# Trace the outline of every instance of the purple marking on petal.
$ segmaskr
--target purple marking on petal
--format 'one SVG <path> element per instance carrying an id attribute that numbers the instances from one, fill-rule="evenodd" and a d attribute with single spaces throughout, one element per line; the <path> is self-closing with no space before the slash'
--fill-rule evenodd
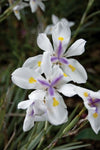
<path id="1" fill-rule="evenodd" d="M 48 94 L 49 92 L 50 96 L 54 96 L 54 89 L 51 85 L 48 89 Z"/>
<path id="2" fill-rule="evenodd" d="M 59 58 L 59 61 L 64 64 L 68 64 L 68 63 L 67 59 L 62 57 L 63 58 Z"/>
<path id="3" fill-rule="evenodd" d="M 39 83 L 45 86 L 49 87 L 50 86 L 49 83 L 43 80 L 38 80 Z"/>
<path id="4" fill-rule="evenodd" d="M 58 49 L 58 58 L 60 58 L 62 51 L 62 43 L 60 41 Z"/>
<path id="5" fill-rule="evenodd" d="M 100 102 L 100 99 L 94 99 L 96 100 L 92 101 L 92 104 L 95 104 Z"/>
<path id="6" fill-rule="evenodd" d="M 33 117 L 34 113 L 34 112 L 33 108 L 31 112 L 29 115 L 29 116 Z"/>
<path id="7" fill-rule="evenodd" d="M 59 82 L 63 76 L 64 75 L 60 75 L 60 76 L 56 78 L 51 82 L 51 86 L 53 86 Z"/>
<path id="8" fill-rule="evenodd" d="M 59 59 L 55 56 L 52 56 L 51 59 L 52 63 L 53 62 L 55 61 Z"/>

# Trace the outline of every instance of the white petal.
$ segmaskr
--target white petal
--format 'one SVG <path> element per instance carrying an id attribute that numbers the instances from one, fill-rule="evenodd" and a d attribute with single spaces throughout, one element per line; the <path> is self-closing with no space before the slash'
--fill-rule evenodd
<path id="1" fill-rule="evenodd" d="M 14 13 L 17 19 L 20 20 L 21 19 L 20 12 L 18 10 L 14 10 Z"/>
<path id="2" fill-rule="evenodd" d="M 32 117 L 31 115 L 30 117 L 28 113 L 27 112 L 25 119 L 24 120 L 23 127 L 23 131 L 25 131 L 25 132 L 30 130 L 34 125 L 34 116 Z"/>
<path id="3" fill-rule="evenodd" d="M 50 53 L 46 52 L 44 52 L 41 66 L 43 72 L 46 76 L 47 80 L 51 75 L 52 71 L 52 65 Z"/>
<path id="4" fill-rule="evenodd" d="M 85 48 L 84 48 L 86 41 L 84 39 L 80 39 L 78 40 L 72 44 L 72 45 L 68 50 L 66 54 L 67 57 L 81 55 L 85 50 Z"/>
<path id="5" fill-rule="evenodd" d="M 38 56 L 31 57 L 26 60 L 23 65 L 23 67 L 27 67 L 36 71 L 40 73 L 42 73 L 41 66 L 42 59 L 42 55 L 36 55 Z"/>
<path id="6" fill-rule="evenodd" d="M 57 50 L 59 46 L 60 40 L 59 39 L 60 37 L 63 38 L 62 45 L 62 51 L 64 52 L 66 49 L 70 40 L 71 33 L 70 29 L 68 25 L 64 25 L 66 24 L 62 22 L 58 22 L 54 27 L 52 33 L 52 37 L 55 51 L 57 51 Z"/>
<path id="7" fill-rule="evenodd" d="M 59 104 L 58 106 L 53 106 L 53 99 L 51 97 L 47 97 L 48 101 L 47 99 L 47 110 L 48 108 L 47 113 L 49 122 L 54 125 L 59 125 L 65 123 L 68 119 L 68 114 L 67 110 L 62 104 L 62 100 L 63 100 L 61 96 L 55 96 L 56 100 L 60 103 Z"/>
<path id="8" fill-rule="evenodd" d="M 49 39 L 48 38 L 45 33 L 40 33 L 38 36 L 37 41 L 37 45 L 38 43 L 39 48 L 45 51 L 51 52 L 52 54 L 53 50 L 53 49 Z"/>
<path id="9" fill-rule="evenodd" d="M 18 109 L 27 109 L 33 102 L 33 100 L 24 100 L 26 101 L 19 102 L 18 105 Z"/>
<path id="10" fill-rule="evenodd" d="M 52 21 L 55 26 L 59 21 L 59 18 L 55 15 L 53 13 L 52 17 Z"/>
<path id="11" fill-rule="evenodd" d="M 97 135 L 100 129 L 100 111 L 97 118 L 94 118 L 93 115 L 95 112 L 94 110 L 90 109 L 89 111 L 88 109 L 88 114 L 87 119 L 88 119 L 90 123 L 92 128 Z M 100 109 L 100 108 L 99 107 L 99 109 Z"/>
<path id="12" fill-rule="evenodd" d="M 54 25 L 48 25 L 45 30 L 44 33 L 48 34 L 52 34 L 53 26 Z"/>
<path id="13" fill-rule="evenodd" d="M 31 8 L 32 13 L 34 13 L 37 9 L 37 3 L 35 1 L 31 0 L 30 1 L 29 3 Z"/>
<path id="14" fill-rule="evenodd" d="M 29 99 L 34 100 L 34 99 L 37 100 L 38 99 L 39 100 L 43 100 L 45 96 L 45 94 L 46 94 L 44 90 L 37 90 L 33 91 L 29 96 Z"/>
<path id="15" fill-rule="evenodd" d="M 69 65 L 62 65 L 63 71 L 70 76 L 73 81 L 79 83 L 86 83 L 87 78 L 87 74 L 84 68 L 83 67 L 77 60 L 73 59 L 67 59 L 69 63 Z M 69 66 L 70 64 L 73 68 L 74 67 L 75 70 L 72 70 Z"/>
<path id="16" fill-rule="evenodd" d="M 44 2 L 43 4 L 40 0 L 39 3 L 37 0 L 37 3 L 43 11 L 45 11 L 45 7 Z"/>
<path id="17" fill-rule="evenodd" d="M 68 97 L 74 96 L 76 93 L 74 89 L 75 88 L 74 85 L 70 84 L 65 84 L 59 87 L 61 88 L 58 89 L 56 89 L 64 95 Z"/>
<path id="18" fill-rule="evenodd" d="M 69 27 L 71 27 L 75 25 L 75 22 L 71 21 L 69 21 Z"/>
<path id="19" fill-rule="evenodd" d="M 39 79 L 42 78 L 38 73 L 33 70 L 28 68 L 22 67 L 23 68 L 19 68 L 15 70 L 12 74 L 12 79 L 13 83 L 20 87 L 24 89 L 34 89 L 38 87 L 39 86 L 37 82 L 38 77 Z M 34 80 L 34 82 L 30 83 L 29 79 L 30 81 L 30 78 Z"/>

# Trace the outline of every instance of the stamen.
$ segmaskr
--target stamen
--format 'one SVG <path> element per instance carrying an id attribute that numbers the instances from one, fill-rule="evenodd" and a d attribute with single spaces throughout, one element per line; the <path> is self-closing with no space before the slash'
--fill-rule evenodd
<path id="1" fill-rule="evenodd" d="M 68 65 L 72 71 L 73 73 L 76 69 L 76 68 L 70 64 Z"/>
<path id="2" fill-rule="evenodd" d="M 59 105 L 59 102 L 55 99 L 57 98 L 53 97 L 53 106 L 55 107 Z"/>
<path id="3" fill-rule="evenodd" d="M 61 42 L 65 39 L 63 37 L 59 37 L 58 40 L 60 40 Z"/>
<path id="4" fill-rule="evenodd" d="M 96 111 L 93 115 L 94 118 L 97 118 L 98 117 L 98 113 Z"/>
<path id="5" fill-rule="evenodd" d="M 42 66 L 41 65 L 41 61 L 38 61 L 38 67 Z"/>
<path id="6" fill-rule="evenodd" d="M 64 73 L 63 74 L 64 77 L 68 77 L 68 75 Z"/>
<path id="7" fill-rule="evenodd" d="M 50 96 L 54 96 L 54 89 L 51 85 L 48 89 L 48 94 L 49 92 Z"/>
<path id="8" fill-rule="evenodd" d="M 29 83 L 31 83 L 38 82 L 32 77 L 30 77 L 29 79 Z"/>
<path id="9" fill-rule="evenodd" d="M 87 97 L 88 97 L 88 93 L 86 92 L 84 92 L 84 96 Z"/>

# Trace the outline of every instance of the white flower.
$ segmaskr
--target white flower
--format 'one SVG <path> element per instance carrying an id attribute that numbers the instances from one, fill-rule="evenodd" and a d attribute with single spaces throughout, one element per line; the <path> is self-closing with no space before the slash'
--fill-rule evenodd
<path id="1" fill-rule="evenodd" d="M 87 89 L 76 86 L 75 87 L 75 92 L 83 99 L 85 107 L 88 109 L 88 114 L 87 119 L 88 119 L 90 123 L 92 128 L 96 134 L 97 134 L 100 129 L 100 119 L 99 121 L 100 117 L 100 91 L 95 92 Z"/>
<path id="2" fill-rule="evenodd" d="M 34 122 L 37 121 L 43 121 L 47 120 L 47 112 L 46 108 L 47 109 L 45 105 L 44 106 L 44 102 L 40 99 L 37 100 L 36 98 L 36 100 L 32 99 L 27 100 L 23 101 L 18 104 L 18 109 L 27 109 L 26 114 L 26 115 L 23 126 L 23 130 L 26 131 L 30 130 L 34 125 Z M 38 95 L 37 95 L 38 97 L 37 98 L 40 96 Z M 30 95 L 29 97 L 31 97 Z"/>
<path id="3" fill-rule="evenodd" d="M 13 8 L 13 11 L 18 20 L 22 19 L 21 18 L 20 14 L 20 10 L 30 5 L 26 4 L 28 3 L 22 2 L 22 0 Z M 10 5 L 12 5 L 11 3 Z M 13 2 L 14 4 L 14 1 Z"/>
<path id="4" fill-rule="evenodd" d="M 70 26 L 68 27 L 72 27 L 75 23 L 71 21 L 69 21 L 65 18 L 60 19 L 55 15 L 53 13 L 52 18 L 52 22 L 53 24 L 47 26 L 44 32 L 44 33 L 48 34 L 52 34 L 53 29 L 54 25 L 55 25 L 60 21 L 64 23 L 64 24 Z"/>
<path id="5" fill-rule="evenodd" d="M 34 13 L 37 9 L 39 6 L 44 12 L 45 10 L 45 6 L 43 2 L 42 1 L 44 0 L 25 0 L 30 2 L 29 3 L 31 8 L 32 13 Z"/>
<path id="6" fill-rule="evenodd" d="M 71 80 L 67 77 L 65 76 L 67 75 L 63 73 L 59 67 L 60 66 L 54 66 L 52 69 L 52 64 L 50 58 L 50 54 L 47 52 L 44 53 L 44 58 L 42 67 L 44 74 L 45 78 L 42 76 L 37 72 L 36 72 L 32 69 L 24 67 L 16 69 L 12 74 L 12 81 L 17 85 L 22 88 L 27 89 L 36 89 L 35 91 L 31 93 L 31 98 L 29 99 L 38 99 L 38 96 L 36 95 L 41 95 L 43 102 L 44 100 L 48 109 L 47 110 L 48 118 L 49 122 L 50 122 L 55 125 L 61 124 L 67 121 L 68 119 L 68 114 L 67 109 L 62 97 L 59 93 L 59 92 L 66 96 L 70 97 L 76 94 L 73 89 L 73 85 L 71 84 L 66 84 L 65 82 L 65 78 L 68 78 L 68 80 Z M 45 59 L 45 63 L 44 61 Z"/>
<path id="7" fill-rule="evenodd" d="M 50 52 L 51 56 L 51 60 L 53 64 L 59 64 L 59 66 L 65 74 L 66 73 L 74 82 L 81 83 L 85 83 L 87 79 L 87 74 L 85 70 L 82 66 L 77 60 L 73 59 L 68 59 L 67 57 L 80 55 L 85 51 L 84 47 L 86 42 L 84 39 L 80 39 L 76 41 L 68 48 L 67 52 L 65 52 L 65 51 L 68 46 L 70 40 L 71 32 L 69 26 L 64 24 L 63 22 L 60 22 L 53 28 L 52 35 L 54 50 L 51 44 L 49 39 L 48 38 L 45 33 L 40 33 L 37 39 L 37 43 L 39 47 L 43 50 L 47 52 Z"/>

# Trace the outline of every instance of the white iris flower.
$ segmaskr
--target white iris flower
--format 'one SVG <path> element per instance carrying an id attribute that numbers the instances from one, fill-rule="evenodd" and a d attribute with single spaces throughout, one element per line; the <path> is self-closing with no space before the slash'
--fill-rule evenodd
<path id="1" fill-rule="evenodd" d="M 55 15 L 53 13 L 52 18 L 52 22 L 53 24 L 47 26 L 44 32 L 44 33 L 48 34 L 52 34 L 53 28 L 59 21 L 63 22 L 64 24 L 70 26 L 68 27 L 72 27 L 75 23 L 71 21 L 69 21 L 65 18 L 60 19 Z"/>
<path id="2" fill-rule="evenodd" d="M 95 92 L 87 89 L 76 86 L 75 87 L 75 92 L 83 99 L 85 107 L 87 108 L 88 112 L 88 114 L 87 119 L 88 119 L 90 123 L 92 128 L 96 134 L 97 134 L 100 129 L 100 91 Z"/>
<path id="3" fill-rule="evenodd" d="M 85 46 L 86 41 L 84 39 L 80 39 L 76 41 L 68 48 L 67 52 L 65 52 L 67 48 L 70 41 L 71 33 L 69 26 L 64 24 L 63 22 L 58 22 L 53 29 L 52 33 L 53 45 L 53 47 L 50 41 L 45 33 L 40 33 L 37 39 L 37 43 L 39 47 L 43 50 L 47 52 L 50 52 L 51 58 L 51 62 L 55 65 L 59 65 L 59 66 L 65 74 L 71 78 L 74 82 L 81 83 L 85 83 L 87 79 L 87 74 L 84 68 L 83 67 L 77 60 L 73 59 L 69 59 L 69 57 L 74 56 L 81 55 L 85 50 L 84 46 Z"/>
<path id="4" fill-rule="evenodd" d="M 36 72 L 34 70 L 27 67 L 24 67 L 16 69 L 12 74 L 12 81 L 18 86 L 25 89 L 37 89 L 31 93 L 30 101 L 31 100 L 35 100 L 40 98 L 37 96 L 41 95 L 42 101 L 43 102 L 44 102 L 47 112 L 47 116 L 48 120 L 51 124 L 58 125 L 63 123 L 67 121 L 68 119 L 68 117 L 67 106 L 66 106 L 62 97 L 59 93 L 59 92 L 68 97 L 70 97 L 76 94 L 73 89 L 73 85 L 71 84 L 66 84 L 65 80 L 66 76 L 57 65 L 52 68 L 52 64 L 50 54 L 47 52 L 44 53 L 44 58 L 45 62 L 43 63 L 42 67 L 44 74 L 43 76 Z M 27 111 L 29 110 L 30 113 L 30 107 L 32 106 L 29 106 Z M 68 81 L 70 80 L 68 77 Z"/>
<path id="5" fill-rule="evenodd" d="M 24 1 L 29 1 L 29 2 L 31 9 L 32 13 L 36 12 L 37 8 L 40 7 L 41 9 L 41 10 L 45 11 L 45 6 L 43 2 L 41 2 L 45 0 L 26 0 Z"/>

